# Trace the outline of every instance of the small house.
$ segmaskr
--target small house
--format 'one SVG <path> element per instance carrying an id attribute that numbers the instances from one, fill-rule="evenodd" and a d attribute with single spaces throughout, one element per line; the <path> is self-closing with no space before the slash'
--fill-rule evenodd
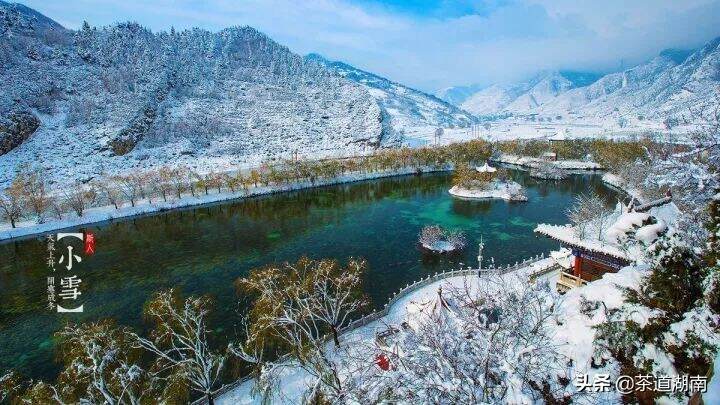
<path id="1" fill-rule="evenodd" d="M 580 237 L 574 227 L 569 226 L 541 224 L 536 227 L 535 232 L 559 242 L 563 248 L 571 250 L 571 267 L 561 269 L 556 286 L 558 291 L 563 293 L 572 288 L 584 285 L 601 278 L 605 273 L 614 273 L 634 262 L 648 246 L 667 230 L 667 225 L 666 221 L 655 216 L 660 210 L 654 209 L 671 202 L 671 196 L 667 196 L 641 206 L 624 208 L 628 211 L 616 213 L 614 221 L 610 221 L 610 226 L 604 229 L 601 240 L 597 238 L 595 231 L 592 236 Z M 670 204 L 673 210 L 678 209 Z"/>

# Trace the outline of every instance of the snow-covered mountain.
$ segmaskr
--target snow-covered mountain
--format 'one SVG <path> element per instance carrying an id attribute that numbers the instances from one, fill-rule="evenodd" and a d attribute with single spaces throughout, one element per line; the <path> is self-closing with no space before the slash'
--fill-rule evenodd
<path id="1" fill-rule="evenodd" d="M 250 27 L 233 27 L 214 33 L 199 29 L 154 33 L 136 23 L 124 23 L 96 29 L 85 24 L 79 31 L 68 30 L 52 20 L 25 6 L 0 2 L 0 82 L 4 83 L 0 96 L 0 186 L 7 184 L 20 164 L 43 165 L 54 183 L 89 179 L 102 173 L 124 172 L 168 164 L 186 164 L 199 170 L 221 170 L 231 164 L 255 164 L 267 158 L 287 158 L 297 150 L 301 156 L 356 152 L 394 142 L 385 131 L 391 127 L 387 112 L 365 86 L 343 77 L 323 65 L 303 58 Z M 416 120 L 415 113 L 408 120 Z"/>
<path id="2" fill-rule="evenodd" d="M 455 105 L 460 105 L 466 100 L 474 94 L 482 90 L 487 86 L 476 84 L 471 85 L 463 86 L 455 86 L 447 87 L 437 91 L 435 94 L 437 97 L 443 100 Z"/>
<path id="3" fill-rule="evenodd" d="M 688 108 L 715 101 L 714 96 L 720 83 L 720 37 L 691 53 L 674 50 L 667 50 L 645 63 L 621 72 L 608 74 L 590 85 L 571 90 L 553 99 L 536 109 L 538 114 L 569 114 L 580 118 L 589 117 L 602 119 L 610 117 L 622 117 L 632 120 L 652 119 L 658 121 L 686 112 Z"/>
<path id="4" fill-rule="evenodd" d="M 308 54 L 305 59 L 317 62 L 333 70 L 343 77 L 351 80 L 364 86 L 380 105 L 383 113 L 386 132 L 398 135 L 417 127 L 467 127 L 478 120 L 473 115 L 437 97 L 392 81 L 378 75 L 361 70 L 343 62 L 335 61 L 330 61 L 317 54 Z"/>
<path id="5" fill-rule="evenodd" d="M 471 95 L 461 105 L 464 109 L 479 115 L 499 115 L 505 113 L 528 113 L 547 102 L 572 89 L 588 85 L 597 80 L 599 76 L 591 73 L 564 71 L 546 71 L 539 74 L 528 81 L 515 84 L 503 85 L 493 85 Z"/>
<path id="6" fill-rule="evenodd" d="M 624 122 L 619 126 L 638 124 L 645 120 L 662 123 L 666 118 L 678 116 L 693 107 L 712 102 L 717 103 L 716 97 L 720 83 L 720 37 L 709 42 L 700 49 L 689 51 L 669 49 L 663 51 L 647 62 L 623 71 L 609 74 L 599 77 L 593 74 L 561 71 L 543 72 L 527 82 L 505 85 L 494 85 L 475 93 L 461 104 L 463 108 L 477 115 L 486 117 L 525 116 L 556 117 L 589 123 L 595 123 L 610 120 Z"/>

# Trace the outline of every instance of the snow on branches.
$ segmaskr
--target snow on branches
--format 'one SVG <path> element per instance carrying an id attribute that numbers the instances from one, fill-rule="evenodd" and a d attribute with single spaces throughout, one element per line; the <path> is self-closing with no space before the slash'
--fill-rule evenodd
<path id="1" fill-rule="evenodd" d="M 188 382 L 192 390 L 202 393 L 212 405 L 214 389 L 225 363 L 226 355 L 212 350 L 208 341 L 207 317 L 210 311 L 210 300 L 206 297 L 189 297 L 183 300 L 175 290 L 171 289 L 156 294 L 146 307 L 145 315 L 156 324 L 150 339 L 134 334 L 136 344 L 156 356 L 157 362 L 155 367 L 161 374 L 165 371 L 170 373 L 169 379 L 178 378 Z"/>
<path id="2" fill-rule="evenodd" d="M 465 249 L 467 242 L 465 234 L 459 231 L 450 231 L 443 228 L 438 225 L 430 225 L 423 227 L 419 235 L 419 243 L 426 249 L 440 253 Z"/>
<path id="3" fill-rule="evenodd" d="M 519 278 L 484 277 L 477 286 L 466 283 L 461 286 L 444 288 L 439 298 L 443 305 L 436 305 L 434 314 L 407 313 L 407 325 L 386 338 L 365 341 L 349 354 L 355 358 L 355 368 L 344 373 L 347 377 L 346 386 L 354 389 L 342 392 L 349 401 L 371 402 L 460 403 L 534 403 L 543 400 L 547 403 L 566 400 L 573 391 L 566 358 L 559 353 L 552 336 L 557 301 L 547 285 L 532 285 Z M 380 355 L 390 360 L 389 370 L 361 367 Z"/>
<path id="4" fill-rule="evenodd" d="M 340 347 L 339 332 L 341 327 L 349 322 L 351 315 L 357 313 L 367 304 L 360 291 L 362 276 L 366 267 L 365 261 L 352 259 L 342 268 L 336 261 L 327 259 L 317 260 L 302 258 L 295 263 L 285 263 L 281 265 L 272 265 L 252 271 L 249 277 L 237 280 L 238 289 L 257 296 L 250 313 L 251 324 L 247 341 L 241 349 L 245 352 L 261 352 L 265 349 L 256 347 L 274 343 L 293 354 L 302 369 L 314 377 L 315 384 L 310 396 L 314 397 L 326 391 L 340 392 L 342 387 L 336 362 L 326 352 L 326 334 L 331 334 L 335 349 Z"/>
<path id="5" fill-rule="evenodd" d="M 598 240 L 602 240 L 606 225 L 612 213 L 606 206 L 605 202 L 594 192 L 580 194 L 575 197 L 575 201 L 573 205 L 567 212 L 568 218 L 575 228 L 578 237 L 582 239 L 590 237 L 589 232 L 594 230 L 597 233 L 593 235 Z"/>

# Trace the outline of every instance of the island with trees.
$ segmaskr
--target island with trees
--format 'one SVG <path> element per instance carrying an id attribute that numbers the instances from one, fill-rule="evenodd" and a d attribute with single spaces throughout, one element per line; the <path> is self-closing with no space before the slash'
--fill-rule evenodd
<path id="1" fill-rule="evenodd" d="M 471 199 L 503 199 L 509 201 L 528 201 L 521 185 L 514 181 L 508 178 L 507 174 L 503 169 L 499 170 L 486 164 L 472 169 L 469 165 L 460 165 L 455 168 L 453 179 L 453 186 L 448 192 L 455 197 Z"/>
<path id="2" fill-rule="evenodd" d="M 433 253 L 447 253 L 459 251 L 465 248 L 467 243 L 465 234 L 459 231 L 452 231 L 445 229 L 438 225 L 427 225 L 421 231 L 419 237 L 419 242 L 422 248 Z"/>

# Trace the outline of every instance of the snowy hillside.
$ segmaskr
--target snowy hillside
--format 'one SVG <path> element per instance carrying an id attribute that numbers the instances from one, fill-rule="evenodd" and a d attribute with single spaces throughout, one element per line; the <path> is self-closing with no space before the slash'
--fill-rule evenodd
<path id="1" fill-rule="evenodd" d="M 438 127 L 449 128 L 465 128 L 476 122 L 476 118 L 471 114 L 457 107 L 434 96 L 389 80 L 380 76 L 361 70 L 342 62 L 330 61 L 317 54 L 310 54 L 305 58 L 319 63 L 332 69 L 342 76 L 366 87 L 371 95 L 375 98 L 381 107 L 389 125 L 388 132 L 392 132 L 396 136 L 412 132 L 418 128 Z"/>
<path id="2" fill-rule="evenodd" d="M 545 104 L 538 109 L 538 113 L 566 113 L 600 118 L 609 117 L 623 117 L 630 122 L 648 119 L 659 121 L 686 112 L 688 107 L 696 106 L 713 101 L 713 94 L 717 92 L 717 87 L 720 83 L 720 37 L 708 43 L 688 56 L 681 51 L 664 51 L 648 62 L 624 71 L 607 75 L 591 85 L 570 91 Z"/>
<path id="3" fill-rule="evenodd" d="M 474 85 L 462 86 L 453 86 L 441 89 L 434 94 L 441 99 L 455 105 L 460 105 L 466 100 L 474 94 L 484 89 L 486 86 L 475 84 Z"/>
<path id="4" fill-rule="evenodd" d="M 529 113 L 534 109 L 550 101 L 571 89 L 587 85 L 597 80 L 598 76 L 591 73 L 555 71 L 549 71 L 540 73 L 527 82 L 507 85 L 493 85 L 474 94 L 464 101 L 461 106 L 469 111 L 479 115 L 501 115 L 505 113 L 519 113 L 524 114 Z"/>
<path id="5" fill-rule="evenodd" d="M 272 157 L 289 158 L 296 149 L 301 156 L 356 152 L 379 146 L 384 140 L 382 110 L 365 88 L 318 64 L 307 61 L 250 27 L 233 27 L 214 33 L 198 29 L 154 33 L 134 23 L 124 23 L 109 27 L 93 28 L 86 25 L 79 31 L 66 30 L 55 22 L 24 6 L 0 2 L 0 80 L 4 85 L 0 97 L 0 186 L 7 184 L 20 164 L 42 165 L 48 172 L 51 182 L 85 181 L 103 172 L 113 173 L 168 164 L 186 164 L 199 170 L 221 170 L 230 163 L 254 164 Z"/>
<path id="6" fill-rule="evenodd" d="M 548 121 L 556 119 L 594 124 L 612 122 L 615 127 L 647 127 L 647 122 L 662 123 L 668 118 L 676 118 L 690 107 L 696 107 L 713 101 L 720 82 L 720 38 L 716 38 L 696 51 L 666 50 L 647 62 L 623 71 L 598 77 L 592 74 L 572 72 L 545 72 L 526 82 L 506 85 L 493 85 L 474 94 L 461 104 L 463 108 L 477 115 L 501 118 L 510 116 L 543 117 Z"/>

